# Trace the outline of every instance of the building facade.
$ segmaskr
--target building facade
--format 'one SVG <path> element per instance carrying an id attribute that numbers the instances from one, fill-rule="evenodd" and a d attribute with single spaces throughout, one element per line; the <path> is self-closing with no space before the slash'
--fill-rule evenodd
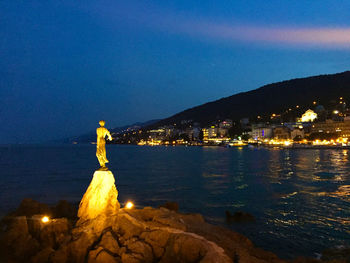
<path id="1" fill-rule="evenodd" d="M 346 118 L 345 117 L 344 121 L 334 121 L 330 119 L 328 119 L 324 122 L 315 123 L 313 124 L 311 129 L 311 133 L 330 133 L 337 134 L 341 137 L 343 137 L 350 138 L 350 120 Z"/>
<path id="2" fill-rule="evenodd" d="M 251 135 L 252 139 L 256 140 L 263 139 L 268 139 L 272 137 L 273 133 L 273 129 L 270 127 L 252 127 Z"/>

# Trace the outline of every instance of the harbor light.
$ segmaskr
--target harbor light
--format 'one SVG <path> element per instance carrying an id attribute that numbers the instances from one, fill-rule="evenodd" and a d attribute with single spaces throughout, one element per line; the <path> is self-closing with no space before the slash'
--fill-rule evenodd
<path id="1" fill-rule="evenodd" d="M 291 144 L 291 142 L 289 141 L 284 141 L 284 145 L 286 146 L 290 146 Z"/>
<path id="2" fill-rule="evenodd" d="M 48 223 L 50 220 L 48 216 L 43 216 L 41 220 L 43 223 Z"/>
<path id="3" fill-rule="evenodd" d="M 126 209 L 132 209 L 134 206 L 134 204 L 130 201 L 128 201 L 125 206 Z"/>

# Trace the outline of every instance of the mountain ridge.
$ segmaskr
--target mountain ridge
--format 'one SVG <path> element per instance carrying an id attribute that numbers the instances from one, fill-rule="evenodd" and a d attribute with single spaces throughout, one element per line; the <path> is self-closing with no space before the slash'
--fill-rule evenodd
<path id="1" fill-rule="evenodd" d="M 301 78 L 291 79 L 264 85 L 256 89 L 250 91 L 242 92 L 225 97 L 190 108 L 175 114 L 156 123 L 149 127 L 152 127 L 177 123 L 182 120 L 191 120 L 203 124 L 207 124 L 217 119 L 229 118 L 235 120 L 245 117 L 251 118 L 257 116 L 262 112 L 266 113 L 281 112 L 287 108 L 294 107 L 298 104 L 302 108 L 306 107 L 316 100 L 318 104 L 328 104 L 331 95 L 333 100 L 340 96 L 346 99 L 350 99 L 350 71 L 345 71 L 340 73 L 319 75 Z M 330 94 L 329 88 L 333 89 L 332 94 Z"/>

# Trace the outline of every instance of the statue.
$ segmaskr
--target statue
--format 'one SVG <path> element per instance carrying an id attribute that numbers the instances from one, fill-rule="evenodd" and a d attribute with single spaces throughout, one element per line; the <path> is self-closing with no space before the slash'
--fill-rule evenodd
<path id="1" fill-rule="evenodd" d="M 96 218 L 100 219 L 95 221 L 100 225 L 104 224 L 103 222 L 118 212 L 120 205 L 117 199 L 118 195 L 118 192 L 115 185 L 115 179 L 113 173 L 105 166 L 108 161 L 106 157 L 105 138 L 107 135 L 109 140 L 113 140 L 109 131 L 104 126 L 106 122 L 102 120 L 99 122 L 100 126 L 96 131 L 97 135 L 97 144 L 96 155 L 101 167 L 94 173 L 93 178 L 80 203 L 78 213 L 79 221 L 78 219 L 77 225 L 84 226 L 85 222 Z M 90 232 L 90 229 L 86 230 Z"/>
<path id="2" fill-rule="evenodd" d="M 102 120 L 99 122 L 100 126 L 96 131 L 97 135 L 97 144 L 96 155 L 101 167 L 100 166 L 100 170 L 108 170 L 107 166 L 106 168 L 106 163 L 108 163 L 109 162 L 106 157 L 106 152 L 105 143 L 106 145 L 105 137 L 108 136 L 108 140 L 112 140 L 112 137 L 109 131 L 104 127 L 105 123 L 106 122 Z"/>

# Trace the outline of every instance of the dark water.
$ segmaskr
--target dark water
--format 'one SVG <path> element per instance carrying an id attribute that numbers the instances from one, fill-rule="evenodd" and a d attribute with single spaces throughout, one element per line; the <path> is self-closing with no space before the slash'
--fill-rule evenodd
<path id="1" fill-rule="evenodd" d="M 156 206 L 169 200 L 178 202 L 182 211 L 202 213 L 210 222 L 227 226 L 251 238 L 256 245 L 272 251 L 285 258 L 301 255 L 313 256 L 328 247 L 350 244 L 350 163 L 348 150 L 293 150 L 203 147 L 149 147 L 108 145 L 109 168 L 115 174 L 120 203 L 130 199 L 140 206 L 150 205 Z M 43 202 L 54 203 L 61 199 L 78 202 L 81 198 L 91 180 L 94 170 L 98 168 L 94 145 L 69 145 L 65 146 L 0 146 L 0 167 L 1 171 L 0 194 L 0 211 L 2 215 L 17 206 L 24 197 L 30 197 Z M 226 225 L 225 220 L 225 210 L 235 211 L 240 210 L 253 214 L 258 220 L 254 223 L 239 225 Z"/>

